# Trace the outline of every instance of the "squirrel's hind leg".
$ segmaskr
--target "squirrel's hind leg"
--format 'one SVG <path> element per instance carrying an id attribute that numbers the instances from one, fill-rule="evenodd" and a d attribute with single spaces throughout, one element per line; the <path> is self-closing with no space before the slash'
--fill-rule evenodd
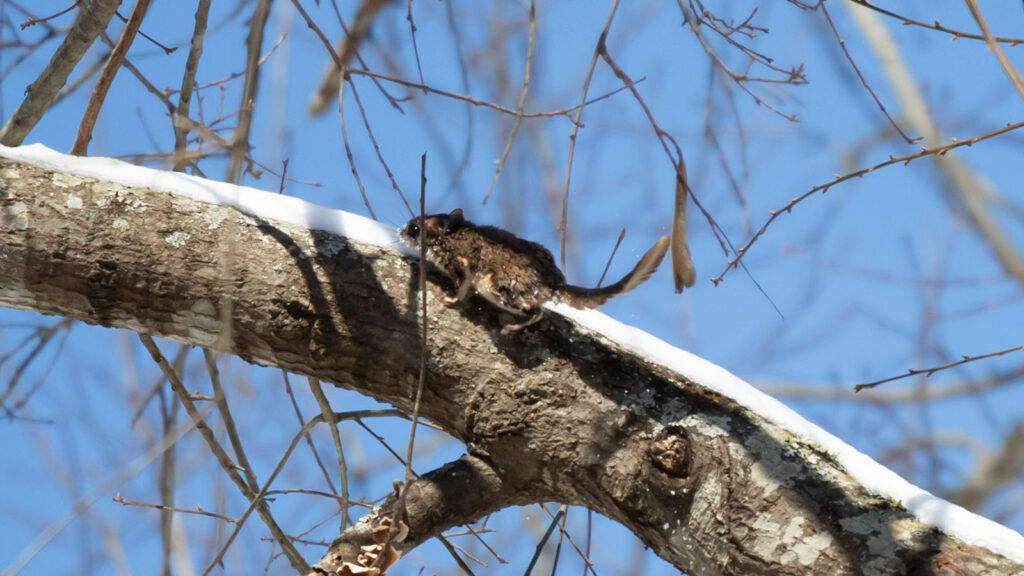
<path id="1" fill-rule="evenodd" d="M 543 315 L 543 310 L 538 309 L 535 314 L 535 315 L 523 322 L 518 324 L 509 324 L 504 326 L 501 330 L 501 334 L 508 334 L 515 331 L 518 331 L 535 323 L 542 319 Z"/>

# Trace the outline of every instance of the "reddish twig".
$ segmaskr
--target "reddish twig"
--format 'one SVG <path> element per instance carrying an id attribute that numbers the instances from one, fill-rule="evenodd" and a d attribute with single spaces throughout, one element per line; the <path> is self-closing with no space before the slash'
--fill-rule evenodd
<path id="1" fill-rule="evenodd" d="M 20 24 L 20 29 L 23 30 L 34 25 L 44 23 L 68 13 L 77 7 L 80 1 L 76 0 L 71 6 L 52 15 L 46 17 L 38 18 L 30 17 L 25 21 Z"/>
<path id="2" fill-rule="evenodd" d="M 910 18 L 874 5 L 864 0 L 850 0 L 854 3 L 882 14 L 898 20 L 903 24 L 909 26 L 914 26 L 949 34 L 952 36 L 951 40 L 956 40 L 960 38 L 964 38 L 976 40 L 986 40 L 983 35 L 971 33 L 950 28 L 942 25 L 936 20 L 931 24 Z M 999 43 L 1009 44 L 1012 48 L 1024 43 L 1024 38 L 1012 38 L 996 36 L 992 38 Z"/>
<path id="3" fill-rule="evenodd" d="M 604 269 L 597 283 L 597 287 L 600 287 L 604 280 L 612 262 L 624 238 L 626 230 L 623 228 L 620 233 L 607 261 Z"/>
<path id="4" fill-rule="evenodd" d="M 844 55 L 863 85 L 875 102 L 878 107 L 891 125 L 907 144 L 914 144 L 921 141 L 921 137 L 912 138 L 903 132 L 903 131 L 889 113 L 864 76 L 846 47 L 845 42 L 839 33 L 823 1 L 818 6 Z"/>
<path id="5" fill-rule="evenodd" d="M 563 187 L 561 216 L 558 228 L 560 236 L 560 267 L 565 273 L 565 250 L 567 234 L 568 199 L 577 133 L 581 123 L 581 119 L 589 88 L 599 55 L 600 48 L 605 41 L 618 6 L 618 0 L 613 0 L 608 13 L 602 30 L 583 81 L 580 98 L 580 103 L 577 107 L 572 130 L 570 134 L 565 175 Z"/>
<path id="6" fill-rule="evenodd" d="M 84 156 L 92 136 L 92 131 L 103 103 L 118 69 L 120 68 L 148 9 L 150 0 L 138 0 L 120 37 L 117 44 L 111 53 L 95 86 L 80 124 L 76 138 L 70 153 L 74 155 Z"/>
<path id="7" fill-rule="evenodd" d="M 962 356 L 961 360 L 942 365 L 924 369 L 911 369 L 905 374 L 854 386 L 855 392 L 876 387 L 882 384 L 893 381 L 918 375 L 923 375 L 928 378 L 935 373 L 944 370 L 979 360 L 1001 356 L 1013 352 L 1024 351 L 1024 346 L 1019 346 L 976 356 Z"/>
<path id="8" fill-rule="evenodd" d="M 486 205 L 500 173 L 506 162 L 510 152 L 521 122 L 530 80 L 530 76 L 533 53 L 536 24 L 535 9 L 535 1 L 531 0 L 529 8 L 529 20 L 528 43 L 523 76 L 523 82 L 514 122 L 502 156 L 497 165 L 489 186 L 481 203 Z"/>
<path id="9" fill-rule="evenodd" d="M 769 226 L 779 217 L 783 214 L 791 212 L 793 207 L 817 192 L 825 193 L 832 187 L 838 184 L 855 178 L 859 178 L 878 169 L 898 164 L 908 165 L 911 161 L 924 157 L 935 155 L 941 156 L 954 149 L 965 146 L 970 147 L 977 143 L 1012 131 L 1024 127 L 1024 122 L 1008 124 L 1002 128 L 964 140 L 952 139 L 952 143 L 931 148 L 922 146 L 919 152 L 898 157 L 890 156 L 888 160 L 869 167 L 852 172 L 845 175 L 836 175 L 833 181 L 815 186 L 806 192 L 793 199 L 780 209 L 769 211 L 770 216 L 761 227 L 744 246 L 738 249 L 736 258 L 728 262 L 727 266 L 719 275 L 711 280 L 716 286 L 730 270 L 735 269 L 753 244 L 764 234 Z"/>

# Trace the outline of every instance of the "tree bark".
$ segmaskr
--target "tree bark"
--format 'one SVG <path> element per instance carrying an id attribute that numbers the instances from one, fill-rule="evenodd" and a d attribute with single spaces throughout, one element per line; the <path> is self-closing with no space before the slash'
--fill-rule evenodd
<path id="1" fill-rule="evenodd" d="M 382 518 L 399 515 L 409 532 L 391 543 L 401 553 L 446 529 L 507 506 L 550 501 L 586 506 L 623 524 L 663 558 L 689 574 L 1013 574 L 1024 567 L 982 547 L 965 545 L 916 519 L 896 503 L 866 492 L 830 455 L 735 403 L 665 368 L 638 357 L 556 315 L 522 332 L 501 336 L 499 312 L 476 300 L 453 309 L 439 304 L 445 279 L 431 274 L 428 372 L 420 413 L 466 445 L 468 455 L 411 483 L 400 515 L 390 499 L 340 536 L 314 570 L 334 574 L 345 562 L 356 563 L 360 547 L 373 544 Z M 316 377 L 411 412 L 422 346 L 417 327 L 415 261 L 390 250 L 168 194 L 74 176 L 0 158 L 0 305 L 75 318 L 89 323 L 134 330 L 238 355 L 247 361 Z"/>

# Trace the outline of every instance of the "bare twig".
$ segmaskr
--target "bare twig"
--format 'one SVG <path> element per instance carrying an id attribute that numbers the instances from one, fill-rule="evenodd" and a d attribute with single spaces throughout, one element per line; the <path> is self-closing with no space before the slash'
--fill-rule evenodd
<path id="1" fill-rule="evenodd" d="M 565 529 L 567 520 L 568 505 L 562 504 L 559 511 L 562 516 L 559 525 L 559 534 L 555 549 L 553 561 L 552 560 L 551 576 L 555 576 L 557 572 L 563 540 L 567 533 Z"/>
<path id="2" fill-rule="evenodd" d="M 95 86 L 82 118 L 71 152 L 75 155 L 86 155 L 88 144 L 92 137 L 92 131 L 110 86 L 118 70 L 121 66 L 148 9 L 150 0 L 137 0 L 129 19 L 122 32 L 117 44 L 111 53 Z"/>
<path id="3" fill-rule="evenodd" d="M 206 31 L 210 5 L 210 0 L 200 0 L 194 18 L 195 22 L 190 44 L 190 50 L 186 62 L 175 110 L 175 117 L 188 117 L 192 95 L 195 84 L 195 76 L 202 53 Z M 175 159 L 173 167 L 174 171 L 183 171 L 188 162 L 184 156 L 188 129 L 174 121 L 175 145 L 174 149 Z"/>
<path id="4" fill-rule="evenodd" d="M 619 247 L 625 236 L 625 228 L 623 228 L 618 236 L 615 244 L 606 263 L 606 265 L 597 283 L 597 287 L 600 287 L 603 282 L 610 267 L 610 265 Z"/>
<path id="5" fill-rule="evenodd" d="M 846 47 L 845 41 L 840 35 L 832 20 L 824 1 L 817 6 L 823 14 L 827 23 L 844 55 L 863 85 L 875 102 L 878 107 L 891 125 L 907 144 L 913 144 L 921 141 L 921 137 L 912 138 L 903 132 L 895 120 L 889 113 L 864 76 Z"/>
<path id="6" fill-rule="evenodd" d="M 407 20 L 410 26 L 410 32 L 412 44 L 419 80 L 421 84 L 425 84 L 416 38 L 416 33 L 417 29 L 413 19 L 412 6 L 412 0 L 407 0 Z M 426 94 L 425 89 L 423 94 Z"/>
<path id="7" fill-rule="evenodd" d="M 374 567 L 378 567 L 388 555 L 393 539 L 398 533 L 404 520 L 408 486 L 414 478 L 411 464 L 422 396 L 426 376 L 428 353 L 428 316 L 426 282 L 426 234 L 420 234 L 419 250 L 420 257 L 418 285 L 421 297 L 420 308 L 422 326 L 420 335 L 422 344 L 420 359 L 419 376 L 414 397 L 411 424 L 405 459 L 405 474 L 395 506 L 392 521 L 382 553 L 374 561 Z M 421 222 L 425 220 L 425 192 L 427 179 L 425 174 L 426 154 L 421 155 L 421 183 L 419 209 Z"/>
<path id="8" fill-rule="evenodd" d="M 196 510 L 180 508 L 162 504 L 153 504 L 145 502 L 125 500 L 119 492 L 111 499 L 115 502 L 127 506 L 131 506 L 149 508 L 166 512 L 171 512 L 204 516 L 221 520 L 233 524 L 238 522 L 238 519 L 224 515 L 206 511 L 199 507 Z"/>
<path id="9" fill-rule="evenodd" d="M 559 510 L 550 523 L 545 533 L 537 544 L 534 554 L 524 573 L 524 576 L 529 576 L 536 564 L 546 543 L 550 537 L 564 513 L 564 508 Z"/>
<path id="10" fill-rule="evenodd" d="M 989 184 L 964 162 L 956 156 L 942 156 L 935 159 L 936 166 L 950 184 L 941 188 L 952 202 L 962 208 L 970 223 L 989 245 L 995 257 L 1005 272 L 1024 286 L 1024 259 L 1017 244 L 1005 230 L 999 220 L 987 204 Z M 854 8 L 855 4 L 842 4 L 851 13 L 852 19 L 861 29 L 880 62 L 892 88 L 903 104 L 903 115 L 914 129 L 924 135 L 926 147 L 937 147 L 947 141 L 941 130 L 939 120 L 932 114 L 910 68 L 902 55 L 898 45 L 885 28 L 880 19 L 874 12 Z"/>
<path id="11" fill-rule="evenodd" d="M 59 332 L 70 329 L 73 324 L 73 320 L 65 318 L 49 326 L 37 328 L 33 334 L 14 347 L 12 351 L 0 358 L 0 365 L 7 361 L 19 350 L 25 347 L 33 340 L 38 340 L 27 355 L 13 370 L 8 380 L 7 385 L 0 395 L 0 406 L 3 406 L 14 391 L 26 368 L 45 348 Z"/>
<path id="12" fill-rule="evenodd" d="M 20 24 L 20 29 L 24 30 L 32 26 L 39 24 L 46 23 L 51 20 L 66 14 L 77 7 L 79 3 L 75 1 L 72 5 L 65 9 L 48 16 L 41 18 L 30 17 L 25 21 Z"/>
<path id="13" fill-rule="evenodd" d="M 1024 97 L 1024 79 L 1009 60 L 1006 56 L 1001 47 L 992 34 L 982 13 L 975 0 L 964 0 L 973 17 L 978 25 L 984 37 L 986 45 L 995 56 L 1012 84 L 1021 96 Z"/>
<path id="14" fill-rule="evenodd" d="M 445 2 L 446 20 L 451 31 L 451 36 L 453 47 L 457 60 L 460 79 L 461 90 L 468 93 L 470 89 L 468 66 L 464 52 L 462 35 L 452 2 Z M 473 146 L 475 130 L 475 116 L 472 104 L 467 103 L 464 107 L 466 115 L 465 141 L 461 157 L 458 164 L 452 174 L 450 181 L 453 188 L 458 186 L 465 171 L 469 165 Z"/>
<path id="15" fill-rule="evenodd" d="M 334 443 L 339 470 L 339 474 L 341 489 L 341 519 L 339 532 L 343 532 L 349 526 L 348 503 L 349 495 L 347 478 L 348 474 L 344 451 L 334 413 L 331 409 L 330 404 L 317 378 L 308 375 L 307 380 L 311 392 L 318 404 L 325 421 L 329 424 L 331 436 Z"/>
<path id="16" fill-rule="evenodd" d="M 264 499 L 271 485 L 283 469 L 300 440 L 306 436 L 313 426 L 325 422 L 322 414 L 309 420 L 296 434 L 259 492 L 251 499 L 248 507 L 238 519 L 233 530 L 215 556 L 207 566 L 202 575 L 206 576 L 220 563 L 224 555 L 237 536 L 249 515 L 255 510 L 260 510 L 256 503 L 264 503 Z M 397 410 L 365 410 L 341 413 L 334 413 L 335 420 L 353 420 L 358 421 L 362 418 L 380 416 L 405 416 Z M 308 574 L 310 569 L 306 566 L 305 570 L 298 570 L 302 574 Z M 292 547 L 291 539 L 287 537 L 288 546 Z"/>
<path id="17" fill-rule="evenodd" d="M 677 0 L 677 4 L 692 32 L 714 65 L 731 79 L 759 105 L 763 105 L 773 112 L 790 121 L 797 121 L 797 117 L 792 114 L 786 114 L 761 98 L 747 86 L 747 82 L 768 82 L 794 84 L 802 84 L 806 83 L 801 65 L 787 72 L 787 76 L 779 80 L 772 80 L 749 77 L 746 73 L 736 73 L 724 62 L 701 32 L 700 24 L 706 21 L 699 18 L 691 6 L 687 5 L 686 0 Z"/>
<path id="18" fill-rule="evenodd" d="M 573 119 L 573 126 L 569 138 L 569 144 L 562 195 L 562 209 L 558 228 L 560 235 L 560 266 L 565 273 L 565 251 L 567 232 L 568 206 L 569 187 L 571 178 L 576 139 L 592 77 L 599 55 L 599 51 L 606 38 L 618 6 L 618 0 L 612 0 L 605 22 L 586 72 L 581 90 L 580 103 L 576 108 L 576 113 Z"/>
<path id="19" fill-rule="evenodd" d="M 159 495 L 161 506 L 165 507 L 160 514 L 161 558 L 161 576 L 172 576 L 172 557 L 174 553 L 176 540 L 174 528 L 174 495 L 177 484 L 176 479 L 177 453 L 173 445 L 162 454 L 159 469 Z M 172 436 L 176 427 L 180 404 L 171 396 L 166 396 L 161 392 L 160 408 L 164 439 Z M 180 343 L 172 369 L 177 374 L 182 374 L 189 347 Z"/>
<path id="20" fill-rule="evenodd" d="M 979 360 L 1001 356 L 1013 352 L 1024 351 L 1024 346 L 1019 346 L 976 356 L 962 356 L 961 360 L 942 365 L 924 369 L 911 369 L 905 374 L 854 386 L 854 391 L 859 392 L 866 389 L 870 389 L 885 383 L 922 374 L 926 377 L 930 377 L 937 372 L 972 362 Z"/>
<path id="21" fill-rule="evenodd" d="M 266 24 L 270 15 L 271 0 L 258 0 L 255 5 L 251 19 L 246 43 L 247 47 L 245 72 L 238 114 L 238 118 L 232 138 L 230 159 L 225 181 L 238 184 L 241 180 L 242 166 L 248 153 L 252 115 L 259 76 L 260 55 Z"/>
<path id="22" fill-rule="evenodd" d="M 336 490 L 328 472 L 312 440 L 311 436 L 308 433 L 305 437 L 306 443 L 318 467 L 333 498 L 339 498 Z M 287 371 L 281 370 L 282 378 L 285 385 L 285 390 L 300 426 L 304 426 L 306 422 L 302 414 L 290 383 Z M 333 421 L 337 422 L 336 417 Z"/>
<path id="23" fill-rule="evenodd" d="M 254 494 L 255 486 L 248 485 L 238 472 L 238 468 L 217 440 L 206 422 L 205 417 L 200 414 L 181 380 L 168 363 L 150 335 L 139 333 L 138 337 L 162 371 L 174 390 L 196 428 L 198 429 L 221 467 L 243 495 L 250 501 L 250 509 L 255 508 L 266 525 L 282 548 L 294 568 L 301 573 L 308 573 L 309 567 L 270 513 L 269 508 L 262 499 L 262 494 Z M 244 522 L 246 514 L 238 520 L 238 529 Z M 264 489 L 269 485 L 269 480 Z"/>
<path id="24" fill-rule="evenodd" d="M 364 76 L 378 79 L 416 89 L 425 89 L 427 92 L 470 103 L 476 106 L 487 108 L 503 113 L 515 116 L 517 114 L 516 110 L 491 102 L 456 93 L 409 81 L 396 77 L 368 70 L 360 70 L 352 69 L 347 72 L 352 76 Z M 567 117 L 578 127 L 579 113 L 574 119 L 570 113 L 577 112 L 587 106 L 610 97 L 628 88 L 629 87 L 621 87 L 589 100 L 585 100 L 586 93 L 580 104 L 565 108 L 541 112 L 522 112 L 522 118 L 537 118 L 563 116 Z M 641 77 L 632 84 L 639 84 L 647 78 Z"/>
<path id="25" fill-rule="evenodd" d="M 579 556 L 585 565 L 584 570 L 584 574 L 588 571 L 594 576 L 598 576 L 593 563 L 589 557 L 589 552 L 584 552 L 577 544 L 570 534 L 564 530 L 564 523 L 560 530 L 573 549 Z M 554 520 L 556 516 L 548 508 L 546 504 L 540 502 L 539 506 L 546 514 Z M 567 507 L 560 507 L 560 512 L 567 509 Z"/>
<path id="26" fill-rule="evenodd" d="M 338 91 L 339 85 L 348 73 L 347 64 L 354 55 L 362 69 L 369 69 L 358 48 L 367 30 L 360 31 L 348 28 L 340 13 L 336 0 L 331 0 L 331 4 L 338 21 L 346 36 L 335 53 L 324 33 L 297 0 L 291 1 L 304 19 L 307 25 L 325 45 L 333 62 L 321 82 L 317 92 L 311 100 L 307 110 L 311 116 L 317 116 L 324 112 Z M 382 94 L 397 111 L 405 114 L 397 99 L 387 92 L 377 79 L 372 80 Z M 359 25 L 363 22 L 368 26 L 374 17 L 371 13 L 369 19 L 361 18 L 357 12 L 356 20 Z M 365 2 L 359 9 L 372 8 L 375 12 L 383 3 L 375 1 L 371 7 Z M 355 34 L 361 34 L 358 39 Z"/>
<path id="27" fill-rule="evenodd" d="M 724 279 L 725 274 L 739 265 L 741 260 L 748 252 L 750 248 L 760 237 L 764 235 L 767 229 L 778 217 L 789 212 L 798 204 L 812 195 L 819 192 L 824 193 L 837 184 L 861 177 L 876 170 L 898 164 L 906 165 L 917 159 L 930 156 L 941 156 L 954 149 L 965 146 L 970 147 L 977 143 L 1024 127 L 1024 122 L 1008 124 L 1002 128 L 963 140 L 954 139 L 950 144 L 928 148 L 922 145 L 920 152 L 897 157 L 891 155 L 888 160 L 844 175 L 836 175 L 833 181 L 815 186 L 806 192 L 794 198 L 783 207 L 769 212 L 770 216 L 761 227 L 744 246 L 738 249 L 736 258 L 730 261 L 720 275 L 710 280 L 716 285 Z"/>
<path id="28" fill-rule="evenodd" d="M 343 145 L 351 172 L 358 188 L 363 201 L 372 219 L 377 220 L 376 215 L 371 206 L 357 169 L 351 147 L 348 140 L 344 112 L 344 88 L 346 83 L 351 84 L 351 82 L 341 82 L 338 87 L 338 97 L 337 95 L 338 106 L 339 126 L 342 137 Z"/>
<path id="29" fill-rule="evenodd" d="M 529 86 L 536 25 L 535 6 L 535 0 L 531 0 L 529 7 L 529 22 L 528 43 L 523 75 L 523 83 L 513 125 L 503 153 L 496 167 L 487 191 L 481 203 L 486 205 L 500 173 L 509 155 L 521 122 Z"/>
<path id="30" fill-rule="evenodd" d="M 339 69 L 344 70 L 351 58 L 356 52 L 358 47 L 366 36 L 379 10 L 385 4 L 385 0 L 362 0 L 351 28 L 347 33 L 347 38 L 344 46 L 339 55 L 336 63 Z M 294 1 L 293 5 L 299 5 L 298 1 Z"/>
<path id="31" fill-rule="evenodd" d="M 72 71 L 99 34 L 104 30 L 119 4 L 121 0 L 94 0 L 86 10 L 80 8 L 72 26 L 45 68 L 28 88 L 25 97 L 0 131 L 0 144 L 7 146 L 19 146 L 26 136 L 52 104 Z"/>
<path id="32" fill-rule="evenodd" d="M 854 3 L 898 20 L 903 24 L 907 26 L 914 26 L 949 34 L 952 36 L 951 40 L 956 40 L 960 38 L 964 38 L 978 40 L 986 40 L 985 36 L 950 28 L 942 25 L 937 21 L 929 23 L 913 19 L 872 4 L 864 0 L 849 0 Z M 991 37 L 995 42 L 1007 44 L 1014 47 L 1024 43 L 1024 38 Z"/>
<path id="33" fill-rule="evenodd" d="M 385 171 L 393 188 L 398 194 L 410 215 L 414 215 L 411 207 L 393 174 L 384 157 L 377 142 L 364 108 L 358 94 L 358 90 L 354 84 L 348 81 L 350 85 L 354 99 L 360 112 L 361 117 L 369 139 L 379 162 Z"/>

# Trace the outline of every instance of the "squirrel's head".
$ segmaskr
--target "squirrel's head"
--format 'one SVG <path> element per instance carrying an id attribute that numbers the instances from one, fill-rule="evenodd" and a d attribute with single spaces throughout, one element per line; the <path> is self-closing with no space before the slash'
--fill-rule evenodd
<path id="1" fill-rule="evenodd" d="M 428 215 L 423 218 L 417 217 L 413 218 L 402 228 L 400 235 L 403 241 L 412 248 L 417 248 L 422 234 L 428 246 L 435 240 L 461 227 L 465 222 L 462 209 L 458 208 L 447 214 Z"/>

